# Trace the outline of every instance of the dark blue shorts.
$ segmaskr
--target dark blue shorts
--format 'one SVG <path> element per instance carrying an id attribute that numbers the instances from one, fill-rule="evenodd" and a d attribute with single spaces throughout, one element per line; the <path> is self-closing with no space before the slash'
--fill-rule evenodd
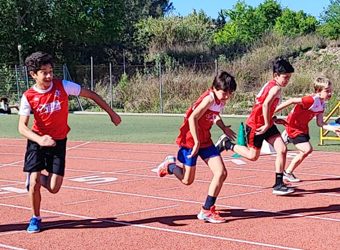
<path id="1" fill-rule="evenodd" d="M 280 136 L 280 132 L 279 131 L 275 125 L 272 125 L 265 133 L 260 135 L 256 135 L 256 129 L 252 128 L 247 125 L 246 126 L 246 131 L 247 141 L 248 147 L 257 148 L 257 149 L 261 149 L 262 145 L 264 140 L 268 140 L 269 139 L 273 136 Z"/>
<path id="2" fill-rule="evenodd" d="M 311 137 L 307 134 L 300 134 L 295 137 L 293 138 L 288 137 L 288 141 L 293 143 L 295 145 L 301 143 L 309 142 L 310 138 Z"/>
<path id="3" fill-rule="evenodd" d="M 40 172 L 45 169 L 47 172 L 56 174 L 64 177 L 65 169 L 66 145 L 67 138 L 60 140 L 56 140 L 56 146 L 52 147 L 42 147 L 37 143 L 28 139 L 27 143 L 27 147 L 25 157 L 24 169 L 22 170 L 25 172 Z"/>
<path id="4" fill-rule="evenodd" d="M 177 155 L 177 159 L 182 163 L 187 166 L 193 167 L 196 166 L 198 156 L 200 156 L 203 160 L 215 157 L 220 155 L 219 151 L 218 151 L 214 145 L 213 145 L 206 148 L 200 148 L 197 154 L 191 158 L 188 158 L 188 155 L 190 155 L 192 151 L 192 149 L 190 148 L 180 147 L 180 148 Z"/>

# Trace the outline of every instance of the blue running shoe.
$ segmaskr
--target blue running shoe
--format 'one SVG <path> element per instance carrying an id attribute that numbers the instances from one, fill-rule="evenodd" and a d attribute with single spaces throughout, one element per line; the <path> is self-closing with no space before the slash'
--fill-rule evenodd
<path id="1" fill-rule="evenodd" d="M 41 219 L 40 219 L 33 217 L 32 217 L 29 223 L 27 230 L 28 233 L 36 233 L 40 232 L 41 226 Z"/>

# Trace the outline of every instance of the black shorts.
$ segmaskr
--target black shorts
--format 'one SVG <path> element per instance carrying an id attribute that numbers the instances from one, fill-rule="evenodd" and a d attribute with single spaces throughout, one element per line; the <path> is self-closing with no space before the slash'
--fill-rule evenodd
<path id="1" fill-rule="evenodd" d="M 39 172 L 45 170 L 50 173 L 53 173 L 64 177 L 65 169 L 66 145 L 67 138 L 66 138 L 62 140 L 56 140 L 56 146 L 52 147 L 42 147 L 37 143 L 33 141 L 29 140 L 27 142 L 27 146 L 26 150 L 24 167 L 23 172 Z"/>
<path id="2" fill-rule="evenodd" d="M 299 135 L 293 138 L 288 137 L 288 142 L 290 142 L 294 144 L 295 145 L 300 143 L 309 142 L 310 138 L 311 137 L 307 134 L 299 134 Z"/>
<path id="3" fill-rule="evenodd" d="M 267 140 L 273 136 L 279 135 L 280 137 L 280 133 L 276 126 L 277 125 L 272 125 L 265 133 L 260 135 L 256 135 L 256 129 L 254 129 L 246 125 L 246 129 L 247 143 L 249 147 L 258 148 L 256 149 L 261 149 L 262 145 L 264 140 Z"/>

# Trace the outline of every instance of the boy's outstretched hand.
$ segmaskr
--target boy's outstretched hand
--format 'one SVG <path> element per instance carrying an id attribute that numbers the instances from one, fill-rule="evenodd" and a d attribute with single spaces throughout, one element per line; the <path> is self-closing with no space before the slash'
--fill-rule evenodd
<path id="1" fill-rule="evenodd" d="M 338 129 L 336 129 L 335 132 L 338 137 L 340 137 L 340 128 Z"/>
<path id="2" fill-rule="evenodd" d="M 227 135 L 229 139 L 234 140 L 236 139 L 236 133 L 229 127 L 231 127 L 229 124 L 228 126 L 225 126 L 224 130 L 223 128 L 223 132 Z"/>
<path id="3" fill-rule="evenodd" d="M 114 112 L 110 114 L 111 121 L 117 126 L 121 123 L 121 117 L 116 113 Z"/>

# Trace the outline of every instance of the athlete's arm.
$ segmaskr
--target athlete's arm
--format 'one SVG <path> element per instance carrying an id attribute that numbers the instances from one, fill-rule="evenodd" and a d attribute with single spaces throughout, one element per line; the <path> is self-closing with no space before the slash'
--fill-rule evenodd
<path id="1" fill-rule="evenodd" d="M 323 117 L 323 113 L 321 113 L 317 115 L 316 118 L 316 123 L 318 127 L 324 127 L 322 126 L 326 125 L 328 124 L 324 122 Z"/>
<path id="2" fill-rule="evenodd" d="M 193 138 L 194 142 L 194 146 L 192 150 L 192 154 L 187 157 L 191 157 L 195 155 L 198 151 L 200 146 L 200 142 L 199 142 L 197 129 L 198 127 L 198 121 L 214 102 L 213 98 L 209 95 L 204 98 L 203 99 L 201 103 L 196 107 L 195 108 L 192 113 L 189 117 L 188 119 L 190 132 Z"/>
<path id="3" fill-rule="evenodd" d="M 111 120 L 116 126 L 120 124 L 121 120 L 120 116 L 114 111 L 111 108 L 98 94 L 93 91 L 83 88 L 81 88 L 79 95 L 80 96 L 88 98 L 92 100 L 99 106 L 108 113 L 111 119 Z"/>
<path id="4" fill-rule="evenodd" d="M 302 103 L 302 98 L 290 98 L 290 99 L 278 105 L 275 111 L 275 113 L 276 113 L 289 106 L 293 104 L 298 104 Z"/>
<path id="5" fill-rule="evenodd" d="M 264 119 L 264 125 L 257 129 L 256 130 L 256 134 L 263 134 L 268 130 L 270 123 L 271 116 L 270 118 L 270 108 L 274 100 L 281 93 L 281 89 L 279 86 L 275 86 L 271 88 L 263 104 L 262 105 L 262 111 Z"/>
<path id="6" fill-rule="evenodd" d="M 235 140 L 236 136 L 236 134 L 231 128 L 230 129 L 231 125 L 226 126 L 223 121 L 221 117 L 219 116 L 221 115 L 218 115 L 215 120 L 215 123 L 223 132 L 225 134 L 232 140 Z"/>
<path id="7" fill-rule="evenodd" d="M 53 140 L 51 136 L 47 135 L 45 135 L 41 136 L 35 133 L 30 129 L 28 128 L 29 116 L 20 115 L 19 119 L 18 128 L 19 133 L 28 139 L 34 141 L 40 145 L 41 146 L 55 146 L 56 142 Z"/>

